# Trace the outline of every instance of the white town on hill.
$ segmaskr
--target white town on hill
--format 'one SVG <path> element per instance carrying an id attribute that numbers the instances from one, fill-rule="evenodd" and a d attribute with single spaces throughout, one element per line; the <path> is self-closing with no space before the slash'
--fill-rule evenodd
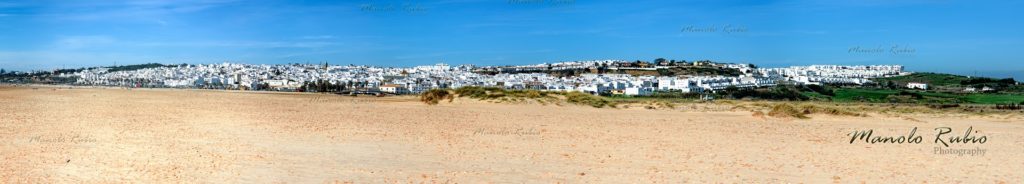
<path id="1" fill-rule="evenodd" d="M 500 87 L 507 89 L 530 89 L 556 91 L 576 91 L 593 94 L 648 95 L 656 91 L 671 91 L 695 93 L 712 92 L 731 86 L 742 88 L 751 88 L 771 86 L 782 83 L 801 84 L 844 84 L 857 85 L 871 83 L 872 78 L 906 75 L 901 65 L 846 66 L 832 65 L 794 66 L 782 68 L 757 68 L 749 64 L 728 64 L 705 62 L 642 63 L 619 60 L 592 60 L 530 65 L 477 67 L 472 65 L 451 66 L 444 64 L 411 67 L 407 68 L 317 64 L 296 64 L 278 65 L 229 63 L 192 65 L 183 64 L 124 71 L 109 71 L 111 67 L 95 67 L 71 73 L 61 73 L 59 77 L 76 77 L 75 85 L 181 88 L 292 91 L 315 91 L 319 89 L 305 87 L 311 84 L 323 84 L 331 87 L 333 91 L 370 91 L 395 94 L 414 94 L 437 88 L 456 88 L 466 86 Z M 582 70 L 594 71 L 601 69 L 606 71 L 625 70 L 656 70 L 677 67 L 690 67 L 698 65 L 738 70 L 740 75 L 685 75 L 663 76 L 589 72 L 565 76 L 553 75 L 549 71 Z"/>

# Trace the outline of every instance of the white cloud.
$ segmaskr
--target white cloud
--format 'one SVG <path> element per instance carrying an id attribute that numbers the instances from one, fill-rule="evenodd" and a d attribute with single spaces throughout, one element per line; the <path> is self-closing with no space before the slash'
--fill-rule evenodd
<path id="1" fill-rule="evenodd" d="M 302 39 L 332 39 L 336 38 L 335 36 L 331 35 L 317 35 L 313 36 L 304 36 L 300 38 Z"/>
<path id="2" fill-rule="evenodd" d="M 172 16 L 203 11 L 223 6 L 228 6 L 235 2 L 234 0 L 178 0 L 174 1 L 160 0 L 148 0 L 146 1 L 110 2 L 109 1 L 71 2 L 52 5 L 52 9 L 57 13 L 48 14 L 48 16 L 66 20 L 86 21 L 119 19 L 120 20 L 139 20 L 150 21 L 154 23 L 161 24 L 164 18 Z"/>
<path id="3" fill-rule="evenodd" d="M 343 43 L 336 42 L 316 41 L 300 41 L 294 42 L 272 41 L 200 41 L 198 42 L 150 42 L 126 43 L 126 45 L 154 47 L 230 47 L 253 48 L 319 48 L 340 45 Z"/>
<path id="4" fill-rule="evenodd" d="M 69 36 L 57 40 L 55 44 L 55 48 L 60 49 L 72 49 L 70 50 L 92 47 L 100 46 L 116 42 L 116 40 L 110 37 L 104 36 Z"/>
<path id="5" fill-rule="evenodd" d="M 159 41 L 153 42 L 145 42 L 121 41 L 109 36 L 94 35 L 88 36 L 69 36 L 63 37 L 55 41 L 53 49 L 60 50 L 75 50 L 89 48 L 93 48 L 113 45 L 131 47 L 221 47 L 244 48 L 319 48 L 342 45 L 340 42 L 311 40 L 309 41 L 193 41 L 163 42 Z M 325 37 L 315 37 L 318 38 L 327 38 Z"/>

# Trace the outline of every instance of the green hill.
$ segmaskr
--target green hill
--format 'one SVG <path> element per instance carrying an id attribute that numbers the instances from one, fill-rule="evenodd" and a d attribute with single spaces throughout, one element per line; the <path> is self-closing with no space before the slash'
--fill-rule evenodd
<path id="1" fill-rule="evenodd" d="M 915 82 L 926 83 L 933 86 L 947 86 L 960 85 L 962 81 L 966 81 L 970 79 L 970 77 L 963 76 L 950 74 L 932 73 L 914 73 L 909 75 L 903 76 L 899 76 L 883 78 L 879 78 L 875 79 L 878 83 L 892 82 L 902 86 L 910 82 Z"/>
<path id="2" fill-rule="evenodd" d="M 121 66 L 107 67 L 110 68 L 108 71 L 109 72 L 126 71 L 130 71 L 148 68 L 154 68 L 168 66 L 170 65 L 165 65 L 157 63 L 146 63 L 148 64 L 144 64 L 128 65 Z"/>
<path id="3" fill-rule="evenodd" d="M 940 87 L 955 87 L 978 86 L 1000 87 L 1005 88 L 1011 86 L 1016 85 L 1016 81 L 1012 78 L 1000 79 L 981 77 L 971 77 L 951 74 L 931 73 L 923 72 L 925 73 L 916 73 L 909 75 L 874 79 L 880 83 L 892 82 L 902 86 L 910 82 L 917 82 L 926 83 L 933 86 Z"/>

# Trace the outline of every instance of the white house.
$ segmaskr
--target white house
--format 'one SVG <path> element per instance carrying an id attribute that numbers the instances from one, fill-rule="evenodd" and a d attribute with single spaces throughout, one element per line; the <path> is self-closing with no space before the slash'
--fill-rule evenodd
<path id="1" fill-rule="evenodd" d="M 267 83 L 269 87 L 273 88 L 277 88 L 286 87 L 287 83 L 287 80 L 266 80 L 265 82 Z"/>
<path id="2" fill-rule="evenodd" d="M 907 84 L 907 88 L 914 89 L 922 89 L 927 90 L 928 88 L 928 84 L 924 83 L 911 82 Z"/>
<path id="3" fill-rule="evenodd" d="M 408 89 L 407 91 L 406 88 L 400 85 L 396 84 L 385 84 L 387 85 L 382 85 L 379 87 L 380 91 L 397 94 L 404 94 L 408 93 Z"/>
<path id="4" fill-rule="evenodd" d="M 633 96 L 638 95 L 642 96 L 651 95 L 653 94 L 654 88 L 650 87 L 628 87 L 623 90 L 625 95 L 631 95 Z"/>

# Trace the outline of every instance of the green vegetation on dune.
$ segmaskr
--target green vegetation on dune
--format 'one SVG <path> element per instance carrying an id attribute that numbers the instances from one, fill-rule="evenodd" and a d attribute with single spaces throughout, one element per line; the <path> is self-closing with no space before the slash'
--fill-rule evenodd
<path id="1" fill-rule="evenodd" d="M 797 118 L 804 119 L 808 118 L 803 112 L 796 107 L 792 105 L 788 104 L 779 104 L 772 107 L 768 114 L 769 116 L 778 117 L 793 117 Z"/>
<path id="2" fill-rule="evenodd" d="M 809 97 L 810 100 L 817 101 L 831 101 L 832 97 L 816 92 L 801 92 L 801 95 L 808 97 Z"/>
<path id="3" fill-rule="evenodd" d="M 420 100 L 425 103 L 430 105 L 434 105 L 438 104 L 441 100 L 446 99 L 450 101 L 454 98 L 453 97 L 447 90 L 439 89 L 432 89 L 430 90 L 425 92 L 420 95 Z"/>
<path id="4" fill-rule="evenodd" d="M 525 90 L 510 90 L 494 87 L 467 86 L 450 90 L 440 89 L 435 89 L 422 93 L 420 96 L 422 102 L 432 105 L 438 104 L 439 100 L 446 99 L 450 101 L 456 97 L 463 97 L 494 102 L 517 102 L 534 101 L 542 104 L 555 103 L 557 104 L 563 97 L 565 102 L 582 105 L 586 105 L 599 108 L 606 107 L 614 107 L 615 103 L 602 97 L 579 92 L 560 92 L 542 91 L 529 89 Z"/>
<path id="5" fill-rule="evenodd" d="M 460 97 L 467 97 L 484 100 L 518 99 L 522 98 L 535 99 L 546 99 L 555 98 L 550 94 L 560 94 L 560 92 L 552 92 L 529 89 L 525 90 L 507 90 L 500 88 L 492 87 L 465 86 L 467 87 L 461 87 L 453 90 L 454 94 L 456 94 Z"/>
<path id="6" fill-rule="evenodd" d="M 617 95 L 612 95 L 604 97 L 610 101 L 620 103 L 639 103 L 648 102 L 671 103 L 677 103 L 694 102 L 699 100 L 702 94 L 698 93 L 693 93 L 678 91 L 654 91 L 652 95 L 646 96 L 639 96 Z"/>
<path id="7" fill-rule="evenodd" d="M 767 114 L 773 117 L 790 117 L 804 119 L 809 118 L 805 115 L 816 114 L 823 114 L 839 116 L 857 116 L 862 117 L 867 116 L 866 114 L 854 112 L 849 110 L 830 106 L 825 106 L 812 104 L 808 104 L 794 105 L 786 103 L 780 103 L 771 107 L 771 108 Z"/>
<path id="8" fill-rule="evenodd" d="M 614 106 L 614 103 L 607 100 L 602 97 L 592 95 L 579 92 L 569 92 L 564 94 L 566 98 L 566 101 L 572 103 L 576 104 L 587 105 L 599 108 L 607 106 Z"/>

